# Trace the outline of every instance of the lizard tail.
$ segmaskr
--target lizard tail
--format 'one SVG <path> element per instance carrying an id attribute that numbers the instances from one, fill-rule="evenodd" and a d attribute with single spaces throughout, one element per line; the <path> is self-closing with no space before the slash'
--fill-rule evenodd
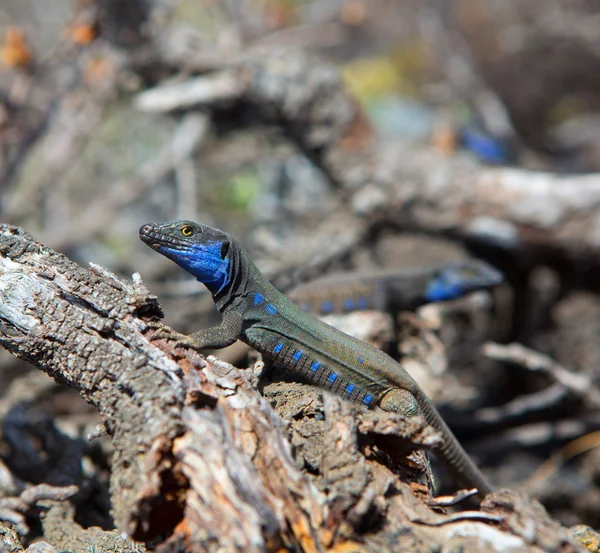
<path id="1" fill-rule="evenodd" d="M 429 399 L 418 386 L 412 392 L 419 405 L 420 410 L 427 422 L 442 434 L 442 446 L 435 452 L 447 466 L 452 469 L 464 484 L 476 487 L 480 497 L 492 492 L 493 488 L 465 451 Z"/>

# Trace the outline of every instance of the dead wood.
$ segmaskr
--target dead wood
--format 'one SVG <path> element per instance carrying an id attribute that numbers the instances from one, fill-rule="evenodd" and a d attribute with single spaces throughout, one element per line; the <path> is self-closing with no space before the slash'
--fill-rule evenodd
<path id="1" fill-rule="evenodd" d="M 374 411 L 365 413 L 337 398 L 326 396 L 303 384 L 280 383 L 267 393 L 280 413 L 295 414 L 283 420 L 250 383 L 245 373 L 228 364 L 187 351 L 175 350 L 167 343 L 151 343 L 146 335 L 148 318 L 161 316 L 160 307 L 136 275 L 132 285 L 98 267 L 82 268 L 44 246 L 16 226 L 0 226 L 0 341 L 5 348 L 76 390 L 97 409 L 114 444 L 111 481 L 113 513 L 117 530 L 153 545 L 157 551 L 274 551 L 284 548 L 300 551 L 390 551 L 394 550 L 435 551 L 449 544 L 469 550 L 577 551 L 563 528 L 549 518 L 540 504 L 506 490 L 487 497 L 481 511 L 468 511 L 450 516 L 426 506 L 426 488 L 414 482 L 418 471 L 401 469 L 390 457 L 404 447 L 434 448 L 439 437 L 418 418 L 407 421 L 398 416 Z M 44 538 L 61 549 L 80 548 L 87 538 L 97 550 L 115 550 L 116 533 L 83 530 L 72 521 L 72 512 L 63 503 L 50 509 Z M 311 441 L 322 444 L 313 458 L 312 474 L 305 473 L 288 440 L 300 442 L 299 428 L 312 415 Z M 129 542 L 124 550 L 136 550 L 137 546 Z"/>
<path id="2" fill-rule="evenodd" d="M 427 147 L 411 145 L 373 133 L 360 107 L 348 93 L 335 69 L 319 59 L 297 52 L 273 53 L 251 56 L 251 49 L 237 65 L 182 83 L 146 90 L 138 98 L 137 107 L 153 111 L 169 111 L 202 107 L 215 108 L 216 120 L 234 116 L 228 106 L 246 106 L 252 114 L 251 121 L 277 126 L 314 163 L 325 173 L 351 206 L 358 226 L 364 225 L 360 218 L 434 232 L 450 232 L 465 237 L 490 241 L 508 249 L 527 247 L 543 250 L 554 250 L 570 256 L 575 252 L 590 253 L 600 249 L 597 230 L 600 220 L 600 174 L 566 176 L 547 172 L 485 166 L 467 155 L 447 156 Z M 346 233 L 351 225 L 345 224 Z"/>

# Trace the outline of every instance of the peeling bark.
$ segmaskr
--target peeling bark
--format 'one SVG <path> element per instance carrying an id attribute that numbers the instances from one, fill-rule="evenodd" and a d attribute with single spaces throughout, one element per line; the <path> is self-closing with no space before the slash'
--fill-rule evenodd
<path id="1" fill-rule="evenodd" d="M 322 404 L 321 393 L 304 384 L 288 383 L 271 392 L 271 403 L 298 419 L 312 411 L 314 418 L 312 440 L 321 439 L 321 451 L 314 453 L 311 473 L 303 471 L 288 439 L 301 440 L 295 420 L 283 420 L 250 383 L 246 373 L 216 359 L 173 348 L 170 343 L 148 341 L 148 320 L 162 315 L 155 298 L 146 291 L 138 275 L 130 285 L 97 266 L 85 270 L 41 244 L 19 228 L 0 226 L 0 343 L 61 382 L 78 389 L 83 397 L 97 408 L 115 446 L 110 487 L 117 530 L 153 545 L 157 551 L 272 551 L 284 549 L 309 552 L 340 551 L 389 551 L 404 548 L 416 551 L 437 551 L 450 540 L 458 549 L 483 550 L 577 551 L 563 528 L 549 519 L 540 505 L 506 490 L 487 497 L 484 511 L 467 511 L 449 517 L 426 506 L 427 489 L 416 481 L 421 469 L 401 468 L 390 455 L 406 449 L 435 447 L 440 437 L 419 418 L 406 421 L 395 414 L 362 410 L 328 394 Z M 68 508 L 61 504 L 52 508 L 47 524 L 49 542 L 54 535 L 61 549 L 81 547 L 87 536 L 99 550 L 117 547 L 114 533 L 95 534 L 72 523 Z M 544 539 L 530 535 L 528 523 L 544 534 Z"/>

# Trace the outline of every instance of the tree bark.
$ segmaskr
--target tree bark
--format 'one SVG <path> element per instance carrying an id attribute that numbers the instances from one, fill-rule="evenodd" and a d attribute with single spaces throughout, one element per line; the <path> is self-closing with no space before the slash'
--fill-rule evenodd
<path id="1" fill-rule="evenodd" d="M 513 492 L 500 491 L 487 497 L 480 511 L 466 511 L 449 516 L 426 506 L 427 488 L 415 482 L 416 469 L 401 470 L 392 457 L 404 448 L 435 448 L 440 438 L 419 418 L 407 420 L 389 413 L 365 410 L 303 384 L 286 382 L 272 385 L 267 402 L 251 384 L 247 373 L 218 360 L 148 339 L 149 319 L 163 316 L 156 299 L 146 291 L 138 275 L 128 284 L 96 265 L 86 270 L 39 243 L 21 229 L 6 225 L 0 227 L 0 341 L 5 348 L 78 391 L 98 410 L 114 444 L 111 490 L 114 519 L 118 530 L 147 543 L 151 540 L 157 551 L 362 551 L 437 551 L 451 543 L 466 550 L 576 551 L 564 528 L 550 519 L 539 504 Z M 297 453 L 311 440 L 316 454 L 310 473 L 300 469 L 308 461 Z M 70 521 L 62 530 L 60 548 L 68 548 Z M 80 545 L 86 533 L 74 532 L 73 541 Z"/>

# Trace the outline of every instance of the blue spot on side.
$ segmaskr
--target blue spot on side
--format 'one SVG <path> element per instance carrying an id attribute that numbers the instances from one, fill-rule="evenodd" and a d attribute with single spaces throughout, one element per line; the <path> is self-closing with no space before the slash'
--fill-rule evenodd
<path id="1" fill-rule="evenodd" d="M 273 315 L 277 313 L 277 308 L 272 304 L 266 304 L 265 309 L 268 314 Z"/>
<path id="2" fill-rule="evenodd" d="M 372 402 L 373 398 L 374 397 L 370 394 L 368 394 L 364 397 L 363 402 L 367 405 L 368 405 Z"/>
<path id="3" fill-rule="evenodd" d="M 321 364 L 317 361 L 314 361 L 311 365 L 310 370 L 311 368 L 311 371 L 315 372 L 319 369 L 320 365 Z"/>
<path id="4" fill-rule="evenodd" d="M 295 361 L 299 361 L 301 358 L 303 354 L 303 351 L 299 350 L 298 350 L 294 353 L 293 358 Z"/>
<path id="5" fill-rule="evenodd" d="M 338 374 L 336 373 L 331 373 L 328 378 L 328 381 L 331 383 L 335 382 L 336 378 L 337 380 Z"/>
<path id="6" fill-rule="evenodd" d="M 472 152 L 484 161 L 493 164 L 506 164 L 510 157 L 508 150 L 504 144 L 499 140 L 487 134 L 473 126 L 465 126 L 460 133 L 460 140 L 464 147 Z"/>
<path id="7" fill-rule="evenodd" d="M 435 278 L 430 281 L 425 292 L 425 300 L 431 302 L 435 302 L 459 298 L 465 293 L 464 287 L 460 277 L 454 269 L 447 269 Z"/>
<path id="8" fill-rule="evenodd" d="M 254 294 L 253 301 L 254 305 L 258 305 L 262 304 L 265 300 L 264 296 L 261 293 L 257 292 Z"/>
<path id="9" fill-rule="evenodd" d="M 364 362 L 364 358 L 360 357 L 357 358 L 359 359 L 357 359 L 359 363 L 364 364 L 365 360 Z"/>
<path id="10" fill-rule="evenodd" d="M 346 387 L 345 392 L 349 395 L 354 391 L 355 387 L 355 385 L 353 384 L 348 384 Z"/>
<path id="11" fill-rule="evenodd" d="M 344 310 L 349 311 L 351 311 L 355 309 L 355 304 L 353 299 L 351 298 L 345 298 L 343 302 L 343 306 Z"/>
<path id="12" fill-rule="evenodd" d="M 284 344 L 282 342 L 278 342 L 273 349 L 273 352 L 276 353 L 280 353 L 283 348 Z"/>
<path id="13" fill-rule="evenodd" d="M 359 297 L 356 301 L 356 308 L 359 310 L 364 310 L 368 309 L 368 298 L 364 297 Z"/>
<path id="14" fill-rule="evenodd" d="M 325 314 L 328 314 L 333 312 L 333 305 L 331 301 L 327 300 L 321 303 L 321 312 Z"/>

